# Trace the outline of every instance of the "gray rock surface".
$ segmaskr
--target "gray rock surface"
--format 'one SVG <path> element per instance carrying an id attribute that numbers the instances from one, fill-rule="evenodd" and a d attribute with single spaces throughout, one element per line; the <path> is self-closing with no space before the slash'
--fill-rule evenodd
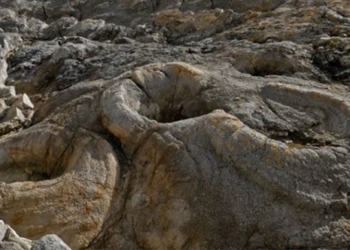
<path id="1" fill-rule="evenodd" d="M 53 234 L 46 235 L 39 239 L 34 241 L 29 240 L 25 238 L 20 237 L 10 226 L 5 224 L 1 219 L 0 221 L 0 249 L 5 250 L 70 250 L 70 248 L 57 236 Z"/>
<path id="2" fill-rule="evenodd" d="M 0 249 L 7 250 L 27 250 L 31 249 L 32 241 L 18 236 L 17 234 L 10 226 L 5 224 L 1 219 L 0 222 Z"/>
<path id="3" fill-rule="evenodd" d="M 35 241 L 34 242 L 32 247 L 31 250 L 70 250 L 70 249 L 60 238 L 53 234 L 49 234 L 51 235 L 46 235 L 39 239 Z"/>
<path id="4" fill-rule="evenodd" d="M 5 239 L 7 229 L 7 225 L 4 224 L 2 220 L 0 223 L 0 241 L 3 241 L 4 237 Z"/>
<path id="5" fill-rule="evenodd" d="M 94 0 L 56 1 L 0 0 L 0 217 L 13 228 L 0 223 L 0 248 L 9 249 L 68 249 L 143 249 L 347 249 L 350 244 L 350 131 L 350 56 L 350 3 L 346 0 L 272 0 L 250 1 L 234 0 L 106 1 Z M 14 231 L 29 239 L 25 245 Z"/>

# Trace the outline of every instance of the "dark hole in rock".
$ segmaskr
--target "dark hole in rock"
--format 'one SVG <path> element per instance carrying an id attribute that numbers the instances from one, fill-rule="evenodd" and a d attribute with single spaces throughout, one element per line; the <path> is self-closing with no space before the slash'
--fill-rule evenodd
<path id="1" fill-rule="evenodd" d="M 330 60 L 327 59 L 325 55 L 319 54 L 315 54 L 312 59 L 313 60 L 313 64 L 315 65 L 322 70 L 323 70 L 329 73 L 333 79 L 338 80 L 342 80 L 342 78 L 346 78 L 346 76 L 344 77 L 339 76 L 337 77 L 340 73 L 346 69 L 341 64 L 339 60 L 339 58 L 334 58 Z"/>
<path id="2" fill-rule="evenodd" d="M 31 175 L 28 176 L 28 180 L 31 181 L 41 181 L 50 179 L 50 175 L 48 173 L 32 172 Z"/>
<path id="3" fill-rule="evenodd" d="M 177 121 L 186 119 L 191 117 L 185 117 L 182 113 L 183 107 L 178 108 L 170 107 L 161 111 L 160 117 L 158 121 L 162 123 L 174 122 Z"/>
<path id="4" fill-rule="evenodd" d="M 332 145 L 332 141 L 319 139 L 308 136 L 303 133 L 298 131 L 288 132 L 282 131 L 284 132 L 274 132 L 270 133 L 270 138 L 276 140 L 281 141 L 287 144 L 288 146 L 298 148 L 302 148 L 306 146 L 315 146 L 319 147 L 328 145 Z"/>
<path id="5" fill-rule="evenodd" d="M 181 100 L 176 100 L 172 102 L 162 105 L 161 103 L 153 102 L 149 100 L 143 100 L 144 103 L 148 103 L 145 105 L 147 106 L 151 104 L 149 103 L 158 104 L 159 110 L 155 112 L 146 113 L 140 111 L 140 115 L 141 115 L 161 123 L 169 123 L 184 120 L 201 116 L 208 114 L 212 112 L 217 109 L 222 109 L 229 113 L 229 109 L 225 110 L 225 108 L 219 105 L 215 104 L 215 105 L 211 104 L 203 97 L 206 93 L 204 89 L 202 92 L 194 97 L 185 98 Z"/>

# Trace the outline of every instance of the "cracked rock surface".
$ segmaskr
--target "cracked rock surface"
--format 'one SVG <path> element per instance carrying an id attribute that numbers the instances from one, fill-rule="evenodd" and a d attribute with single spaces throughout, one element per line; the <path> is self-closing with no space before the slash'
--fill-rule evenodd
<path id="1" fill-rule="evenodd" d="M 346 0 L 268 0 L 254 1 L 188 0 L 106 1 L 0 0 L 0 217 L 7 225 L 0 223 L 0 249 L 43 249 L 57 243 L 58 249 L 157 249 L 347 249 L 350 244 L 350 76 L 350 3 Z M 14 235 L 12 239 L 2 242 L 7 228 Z"/>

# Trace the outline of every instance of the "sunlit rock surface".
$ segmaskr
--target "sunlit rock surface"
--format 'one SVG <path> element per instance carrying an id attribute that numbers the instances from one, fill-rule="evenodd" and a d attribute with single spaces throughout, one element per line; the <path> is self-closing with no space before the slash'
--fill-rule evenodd
<path id="1" fill-rule="evenodd" d="M 22 249 L 39 247 L 56 241 L 75 249 L 347 249 L 350 244 L 350 142 L 350 55 L 350 5 L 348 1 L 292 0 L 253 1 L 189 0 L 106 1 L 66 0 L 52 1 L 0 0 L 0 219 L 13 228 L 14 234 L 25 242 Z M 3 250 L 20 243 L 0 243 Z"/>

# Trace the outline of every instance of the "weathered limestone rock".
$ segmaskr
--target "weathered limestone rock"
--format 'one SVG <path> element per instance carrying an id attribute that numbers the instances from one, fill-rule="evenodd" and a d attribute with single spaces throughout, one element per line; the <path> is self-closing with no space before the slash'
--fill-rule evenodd
<path id="1" fill-rule="evenodd" d="M 7 88 L 4 86 L 7 78 L 8 77 L 7 70 L 8 65 L 6 59 L 7 53 L 9 52 L 18 45 L 15 41 L 14 43 L 14 37 L 15 36 L 7 35 L 4 33 L 0 35 L 0 87 L 3 88 Z M 18 38 L 18 42 L 22 41 L 20 40 L 22 39 Z"/>
<path id="2" fill-rule="evenodd" d="M 106 90 L 103 99 L 104 115 L 103 122 L 114 135 L 122 140 L 126 154 L 130 156 L 136 169 L 144 173 L 133 181 L 129 209 L 138 213 L 128 213 L 129 221 L 138 221 L 131 226 L 139 233 L 138 237 L 139 244 L 154 249 L 163 249 L 172 246 L 180 248 L 187 244 L 194 248 L 223 248 L 232 246 L 233 236 L 242 239 L 233 244 L 236 248 L 242 248 L 247 245 L 253 248 L 261 247 L 264 241 L 276 248 L 293 247 L 315 244 L 329 233 L 321 233 L 321 228 L 336 224 L 333 230 L 338 230 L 341 241 L 336 242 L 331 240 L 324 244 L 344 246 L 350 242 L 346 233 L 342 234 L 348 222 L 337 219 L 328 221 L 326 215 L 320 222 L 304 214 L 309 209 L 314 211 L 317 218 L 329 207 L 340 212 L 347 208 L 347 199 L 333 197 L 340 184 L 345 189 L 349 188 L 346 182 L 349 172 L 339 178 L 338 172 L 342 163 L 346 164 L 346 159 L 340 160 L 340 154 L 347 152 L 345 148 L 322 147 L 318 148 L 288 144 L 271 139 L 249 128 L 235 117 L 222 112 L 216 112 L 197 118 L 171 123 L 156 123 L 148 118 L 169 122 L 168 114 L 175 114 L 169 121 L 173 121 L 192 110 L 194 97 L 209 91 L 206 73 L 183 64 L 176 63 L 165 65 L 151 65 L 134 72 L 130 77 L 135 83 L 125 80 Z M 349 106 L 345 101 L 321 92 L 290 87 L 278 84 L 269 84 L 262 88 L 263 96 L 299 110 L 305 101 L 311 105 L 309 112 L 325 105 L 322 113 L 315 113 L 321 116 L 316 118 L 320 128 L 312 128 L 323 134 L 325 130 L 339 139 L 346 137 Z M 260 196 L 250 212 L 235 204 L 235 194 L 247 196 L 251 189 L 249 182 L 259 187 L 259 191 L 269 195 Z M 241 226 L 230 235 L 222 235 L 214 223 L 209 235 L 203 231 L 198 235 L 199 228 L 204 228 L 204 222 L 194 218 L 210 218 L 216 213 L 215 220 L 221 228 L 235 228 L 236 223 Z M 260 210 L 273 211 L 278 208 L 293 213 L 294 221 L 279 219 L 279 214 L 274 214 L 275 219 L 258 216 Z M 198 197 L 198 191 L 208 200 L 224 195 L 226 203 L 211 204 L 209 212 L 203 208 L 205 202 Z M 259 219 L 259 226 L 255 229 L 262 241 L 252 242 L 248 232 L 255 223 L 250 214 Z M 289 238 L 289 230 L 301 229 L 302 225 L 309 225 L 293 238 Z M 274 204 L 269 201 L 273 196 L 282 198 L 280 205 Z M 162 185 L 171 191 L 170 195 L 152 185 Z M 204 148 L 212 148 L 203 160 L 200 151 Z M 168 224 L 169 231 L 160 230 L 161 225 L 157 222 Z M 157 219 L 143 219 L 146 213 L 155 215 Z M 170 152 L 183 162 L 166 157 Z M 212 183 L 227 183 L 213 188 L 206 180 Z M 333 107 L 344 112 L 344 116 L 334 113 Z M 245 179 L 235 176 L 237 170 Z M 292 176 L 299 172 L 298 182 Z M 163 209 L 170 211 L 164 215 L 160 214 Z M 257 204 L 272 204 L 269 208 Z M 153 205 L 150 200 L 162 201 Z M 283 202 L 283 197 L 288 197 L 288 203 Z M 176 234 L 176 240 L 167 237 Z M 182 198 L 175 202 L 173 196 Z M 204 239 L 213 239 L 211 244 Z M 341 128 L 334 124 L 345 124 Z M 219 214 L 226 214 L 221 220 Z M 244 203 L 250 201 L 239 198 Z M 273 228 L 278 221 L 278 229 Z M 177 210 L 170 210 L 173 205 Z M 197 228 L 192 233 L 190 228 Z M 220 175 L 223 170 L 226 176 Z M 235 213 L 242 214 L 238 218 Z M 226 218 L 234 218 L 233 222 Z M 286 238 L 290 245 L 286 246 Z M 305 211 L 299 210 L 300 205 Z M 234 192 L 223 191 L 228 189 Z M 338 117 L 326 117 L 334 115 Z"/>
<path id="3" fill-rule="evenodd" d="M 350 39 L 348 38 L 331 38 L 327 39 L 323 39 L 318 45 L 313 55 L 313 60 L 316 65 L 329 74 L 332 79 L 341 81 L 345 83 L 349 83 L 349 67 L 350 63 L 348 53 L 349 49 Z"/>
<path id="4" fill-rule="evenodd" d="M 46 235 L 38 240 L 32 241 L 18 236 L 16 232 L 8 225 L 7 225 L 2 221 L 0 219 L 0 249 L 7 250 L 71 250 L 60 238 L 53 234 L 49 235 Z"/>
<path id="5" fill-rule="evenodd" d="M 21 250 L 30 250 L 32 244 L 31 240 L 26 239 L 19 236 L 17 234 L 11 227 L 7 225 L 2 221 L 0 219 L 0 249 L 4 249 L 4 250 L 8 249 Z"/>
<path id="6" fill-rule="evenodd" d="M 43 37 L 43 38 L 48 39 L 53 39 L 57 37 L 64 36 L 65 36 L 68 34 L 68 30 L 72 27 L 78 23 L 78 21 L 77 19 L 73 17 L 68 17 L 64 16 L 54 22 L 53 22 L 47 27 L 42 31 Z"/>
<path id="7" fill-rule="evenodd" d="M 46 235 L 38 240 L 34 241 L 33 245 L 31 249 L 32 250 L 50 250 L 48 249 L 55 250 L 70 250 L 70 249 L 60 238 L 53 234 L 49 235 Z"/>
<path id="8" fill-rule="evenodd" d="M 105 21 L 101 20 L 100 20 L 87 19 L 80 22 L 74 26 L 68 31 L 68 35 L 73 36 L 78 36 L 87 37 L 92 33 L 97 30 L 102 28 L 105 24 Z"/>
<path id="9" fill-rule="evenodd" d="M 60 228 L 60 237 L 67 242 L 75 249 L 87 246 L 92 238 L 96 236 L 100 229 L 104 214 L 108 209 L 118 173 L 118 164 L 112 149 L 110 145 L 96 135 L 92 134 L 88 135 L 83 131 L 65 131 L 58 127 L 48 126 L 38 130 L 34 129 L 28 130 L 28 142 L 24 145 L 19 136 L 12 136 L 2 141 L 1 160 L 1 209 L 0 216 L 7 219 L 16 230 L 22 235 L 33 237 L 41 236 L 45 232 L 53 230 Z M 26 204 L 27 210 L 23 215 L 22 204 Z M 37 160 L 33 163 L 32 157 Z M 104 152 L 100 156 L 99 151 Z M 79 217 L 83 215 L 85 219 Z M 49 144 L 51 149 L 47 148 Z M 50 203 L 55 205 L 51 207 Z"/>
<path id="10" fill-rule="evenodd" d="M 7 109 L 7 106 L 4 99 L 10 99 L 16 97 L 16 92 L 14 87 L 5 85 L 8 77 L 7 70 L 8 65 L 7 60 L 8 54 L 12 53 L 22 42 L 22 38 L 17 35 L 4 33 L 0 37 L 0 101 L 0 122 L 3 124 L 0 124 L 0 135 L 6 134 L 22 127 L 25 125 L 28 126 L 33 115 L 33 111 L 34 107 L 29 98 L 26 94 L 19 96 L 17 102 L 9 104 L 10 108 Z"/>
<path id="11" fill-rule="evenodd" d="M 347 0 L 273 0 L 267 1 L 217 0 L 103 1 L 99 0 L 19 1 L 0 0 L 0 92 L 0 217 L 22 236 L 30 239 L 23 245 L 19 236 L 0 223 L 0 248 L 7 249 L 150 249 L 345 249 L 349 247 L 350 141 L 349 49 L 350 23 L 349 4 Z"/>
<path id="12" fill-rule="evenodd" d="M 8 108 L 8 107 L 3 99 L 0 99 L 0 118 L 1 120 L 4 116 L 5 114 L 5 112 Z"/>
<path id="13" fill-rule="evenodd" d="M 165 36 L 166 36 L 169 43 L 181 44 L 190 40 L 200 40 L 222 31 L 225 29 L 225 26 L 236 25 L 241 22 L 242 17 L 238 14 L 230 10 L 217 9 L 208 11 L 204 11 L 199 13 L 187 12 L 184 13 L 176 9 L 174 10 L 168 10 L 157 13 L 154 18 L 154 26 L 159 27 L 166 28 Z"/>
<path id="14" fill-rule="evenodd" d="M 2 240 L 4 239 L 6 235 L 7 227 L 3 222 L 2 220 L 0 223 L 0 241 L 4 241 Z"/>

